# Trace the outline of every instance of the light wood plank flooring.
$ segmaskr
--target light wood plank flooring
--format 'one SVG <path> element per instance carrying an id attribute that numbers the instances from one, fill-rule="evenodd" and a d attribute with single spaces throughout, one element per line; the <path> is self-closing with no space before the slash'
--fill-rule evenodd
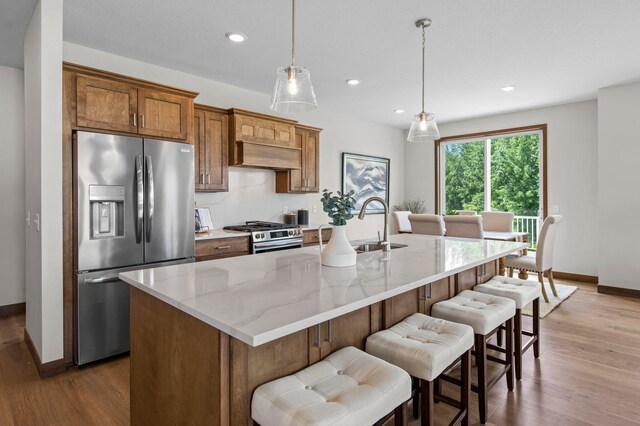
<path id="1" fill-rule="evenodd" d="M 490 392 L 489 425 L 640 425 L 640 300 L 596 294 L 595 286 L 576 284 L 580 288 L 575 294 L 541 322 L 542 329 L 541 358 L 535 362 L 530 350 L 524 357 L 523 381 L 517 382 L 514 393 L 507 393 L 506 384 L 500 383 Z M 72 369 L 65 373 L 43 380 L 39 379 L 23 339 L 24 315 L 0 318 L 0 425 L 127 425 L 129 417 L 129 358 L 125 357 L 80 369 Z M 451 410 L 444 404 L 436 404 L 437 424 L 447 424 Z M 471 424 L 478 423 L 476 397 L 472 397 Z M 529 324 L 529 318 L 525 316 L 525 325 Z"/>

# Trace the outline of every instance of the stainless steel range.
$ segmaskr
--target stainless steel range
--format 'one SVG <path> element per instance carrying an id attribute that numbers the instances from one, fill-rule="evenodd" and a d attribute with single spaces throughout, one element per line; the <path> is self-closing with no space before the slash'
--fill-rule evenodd
<path id="1" fill-rule="evenodd" d="M 231 226 L 225 226 L 224 229 L 229 230 L 247 232 L 251 233 L 252 254 L 274 251 L 295 248 L 299 248 L 303 246 L 303 233 L 299 226 L 279 223 L 256 221 L 248 221 L 245 225 Z"/>

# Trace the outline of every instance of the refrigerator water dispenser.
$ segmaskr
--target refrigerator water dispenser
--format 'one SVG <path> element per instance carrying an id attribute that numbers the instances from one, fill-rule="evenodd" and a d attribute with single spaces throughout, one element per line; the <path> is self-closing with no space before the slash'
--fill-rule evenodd
<path id="1" fill-rule="evenodd" d="M 91 239 L 97 239 L 119 238 L 124 236 L 124 207 L 125 191 L 124 186 L 89 185 L 89 199 L 91 211 Z"/>

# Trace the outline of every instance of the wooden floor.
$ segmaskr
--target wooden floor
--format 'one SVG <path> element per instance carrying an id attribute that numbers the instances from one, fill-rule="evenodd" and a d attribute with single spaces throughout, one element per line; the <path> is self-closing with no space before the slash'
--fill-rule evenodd
<path id="1" fill-rule="evenodd" d="M 640 425 L 640 300 L 596 294 L 595 286 L 577 284 L 580 290 L 542 321 L 541 359 L 534 361 L 531 351 L 525 355 L 523 379 L 512 393 L 508 393 L 503 381 L 490 392 L 489 425 Z M 24 315 L 0 318 L 0 425 L 127 425 L 129 417 L 129 358 L 124 357 L 82 369 L 73 369 L 63 374 L 43 380 L 39 379 L 23 339 Z M 443 403 L 436 405 L 437 424 L 447 424 L 450 411 Z M 471 424 L 478 423 L 476 397 L 472 396 Z M 526 316 L 525 325 L 531 320 Z"/>

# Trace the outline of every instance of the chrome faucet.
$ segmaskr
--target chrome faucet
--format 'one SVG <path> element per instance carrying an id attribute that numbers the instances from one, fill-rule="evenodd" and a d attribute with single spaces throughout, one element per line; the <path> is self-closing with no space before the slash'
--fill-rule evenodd
<path id="1" fill-rule="evenodd" d="M 358 216 L 359 220 L 363 220 L 366 214 L 366 208 L 369 203 L 373 201 L 377 201 L 381 203 L 384 207 L 384 227 L 383 240 L 378 242 L 382 247 L 382 251 L 390 251 L 391 249 L 390 243 L 388 240 L 388 207 L 386 203 L 382 198 L 378 197 L 373 197 L 366 199 L 363 204 L 360 212 Z"/>

